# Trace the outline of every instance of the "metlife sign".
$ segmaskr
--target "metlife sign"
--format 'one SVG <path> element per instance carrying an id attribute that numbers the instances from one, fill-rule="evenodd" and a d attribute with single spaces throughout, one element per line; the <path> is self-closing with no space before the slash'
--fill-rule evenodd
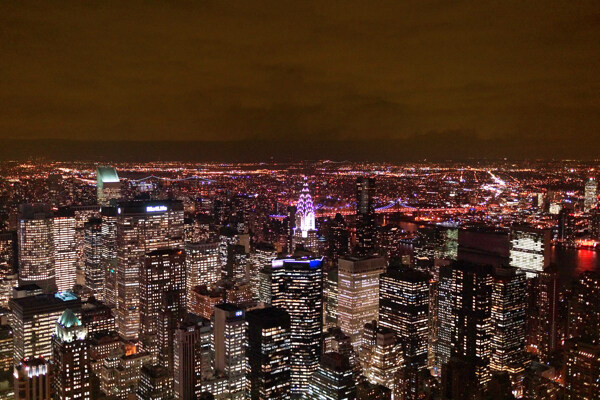
<path id="1" fill-rule="evenodd" d="M 146 212 L 150 213 L 159 212 L 164 212 L 168 210 L 167 206 L 163 205 L 158 205 L 154 206 L 147 206 L 146 208 Z"/>

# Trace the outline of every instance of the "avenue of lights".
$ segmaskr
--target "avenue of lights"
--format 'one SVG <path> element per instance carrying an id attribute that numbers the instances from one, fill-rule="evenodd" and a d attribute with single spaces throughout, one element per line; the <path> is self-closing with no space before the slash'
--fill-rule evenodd
<path id="1" fill-rule="evenodd" d="M 598 256 L 600 233 L 597 181 L 598 163 L 569 161 L 537 162 L 486 161 L 400 164 L 334 162 L 326 161 L 245 164 L 164 162 L 99 164 L 91 162 L 0 162 L 0 399 L 128 399 L 151 400 L 190 399 L 403 399 L 597 399 L 600 386 L 600 280 Z"/>

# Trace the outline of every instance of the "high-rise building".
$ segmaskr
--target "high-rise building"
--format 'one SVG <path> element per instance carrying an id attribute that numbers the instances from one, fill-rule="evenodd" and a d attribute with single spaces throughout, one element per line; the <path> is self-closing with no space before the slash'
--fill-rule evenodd
<path id="1" fill-rule="evenodd" d="M 584 194 L 584 211 L 587 212 L 589 211 L 597 205 L 597 191 L 598 185 L 594 177 L 590 177 L 585 185 Z"/>
<path id="2" fill-rule="evenodd" d="M 537 320 L 536 339 L 536 346 L 538 357 L 542 362 L 548 362 L 552 353 L 557 349 L 559 344 L 558 325 L 559 291 L 558 272 L 555 266 L 551 265 L 548 269 L 539 273 L 537 278 L 536 293 L 536 297 L 535 301 L 537 308 L 535 316 Z"/>
<path id="3" fill-rule="evenodd" d="M 494 372 L 507 372 L 511 374 L 519 374 L 523 372 L 525 367 L 525 330 L 526 326 L 527 284 L 524 272 L 512 267 L 496 268 L 494 273 L 492 293 L 491 320 L 493 331 L 491 342 L 491 352 L 490 369 Z"/>
<path id="4" fill-rule="evenodd" d="M 259 297 L 258 301 L 264 304 L 269 305 L 271 304 L 272 292 L 271 294 L 272 276 L 272 266 L 270 263 L 260 270 L 258 274 L 259 284 Z"/>
<path id="5" fill-rule="evenodd" d="M 118 200 L 121 196 L 120 189 L 121 191 L 121 184 L 116 169 L 112 167 L 104 166 L 100 166 L 96 168 L 97 184 L 97 200 L 99 205 L 109 205 L 112 200 Z"/>
<path id="6" fill-rule="evenodd" d="M 595 400 L 599 398 L 600 394 L 600 345 L 576 341 L 572 343 L 568 343 L 567 348 L 565 379 L 565 389 L 566 399 L 571 400 Z"/>
<path id="7" fill-rule="evenodd" d="M 19 207 L 18 221 L 19 275 L 19 284 L 24 285 L 33 283 L 39 286 L 47 293 L 51 293 L 56 291 L 56 283 L 54 253 L 54 221 L 52 212 L 49 206 L 45 204 L 24 204 Z"/>
<path id="8" fill-rule="evenodd" d="M 185 246 L 186 256 L 186 265 L 188 304 L 192 301 L 192 292 L 196 286 L 204 285 L 209 286 L 218 282 L 221 278 L 221 265 L 219 249 L 219 245 L 217 242 L 211 243 L 196 243 L 186 242 Z"/>
<path id="9" fill-rule="evenodd" d="M 307 390 L 309 378 L 317 368 L 321 354 L 321 340 L 323 320 L 323 306 L 322 302 L 323 280 L 323 258 L 298 257 L 274 260 L 272 264 L 272 305 L 286 311 L 290 316 L 290 337 L 291 357 L 290 361 L 291 375 L 291 397 L 299 397 Z"/>
<path id="10" fill-rule="evenodd" d="M 482 387 L 486 385 L 490 378 L 489 364 L 491 355 L 491 341 L 493 330 L 491 319 L 491 314 L 493 279 L 492 275 L 493 267 L 486 265 L 471 264 L 463 261 L 457 261 L 449 265 L 440 267 L 439 274 L 438 303 L 438 318 L 437 357 L 440 367 L 449 362 L 451 356 L 465 359 L 474 369 L 474 378 L 476 383 Z"/>
<path id="11" fill-rule="evenodd" d="M 196 400 L 196 391 L 201 385 L 201 381 L 207 379 L 210 375 L 212 371 L 212 361 L 211 357 L 212 339 L 212 330 L 210 321 L 204 318 L 189 313 L 184 320 L 178 326 L 174 333 L 173 367 L 174 389 L 175 398 L 181 400 Z"/>
<path id="12" fill-rule="evenodd" d="M 290 399 L 290 319 L 288 313 L 278 308 L 263 308 L 246 312 L 247 334 L 246 361 L 246 388 L 247 398 L 254 400 L 281 400 Z"/>
<path id="13" fill-rule="evenodd" d="M 44 358 L 40 357 L 38 358 L 25 358 L 19 361 L 14 368 L 14 400 L 52 400 L 51 382 L 52 378 L 50 362 Z"/>
<path id="14" fill-rule="evenodd" d="M 56 323 L 56 330 L 55 334 L 52 338 L 53 360 L 54 371 L 53 372 L 53 387 L 56 398 L 60 400 L 67 400 L 78 399 L 85 400 L 90 399 L 90 375 L 91 373 L 89 351 L 89 342 L 87 338 L 87 330 L 76 316 L 70 309 L 66 309 Z"/>
<path id="15" fill-rule="evenodd" d="M 572 298 L 570 302 L 568 328 L 568 338 L 572 339 L 585 340 L 593 344 L 600 342 L 600 274 L 595 271 L 585 271 L 578 279 L 574 289 Z"/>
<path id="16" fill-rule="evenodd" d="M 348 255 L 350 251 L 349 247 L 350 243 L 350 234 L 345 222 L 341 214 L 337 213 L 329 225 L 328 244 L 328 258 L 335 263 L 339 257 L 343 257 Z"/>
<path id="17" fill-rule="evenodd" d="M 213 318 L 214 334 L 214 369 L 225 376 L 227 381 L 228 400 L 245 399 L 246 380 L 245 349 L 246 340 L 245 317 L 245 310 L 231 303 L 226 303 L 215 306 L 215 310 Z"/>
<path id="18" fill-rule="evenodd" d="M 388 328 L 379 326 L 375 320 L 366 324 L 364 328 L 363 337 L 360 353 L 360 359 L 366 379 L 372 384 L 381 385 L 391 390 L 394 390 L 395 380 L 395 375 L 403 362 L 400 345 L 398 345 L 394 331 Z"/>
<path id="19" fill-rule="evenodd" d="M 91 299 L 81 305 L 81 317 L 80 319 L 82 323 L 87 329 L 90 336 L 96 333 L 102 333 L 107 334 L 116 330 L 115 319 L 110 307 L 99 301 L 94 299 Z"/>
<path id="20" fill-rule="evenodd" d="M 255 301 L 260 301 L 260 271 L 267 266 L 270 267 L 272 262 L 277 256 L 277 252 L 274 246 L 269 243 L 258 243 L 248 259 L 249 273 L 252 292 Z"/>
<path id="21" fill-rule="evenodd" d="M 63 291 L 72 290 L 76 282 L 77 256 L 76 223 L 73 209 L 63 208 L 57 211 L 54 216 L 53 229 L 54 251 L 54 256 L 56 276 L 56 282 L 58 291 Z"/>
<path id="22" fill-rule="evenodd" d="M 376 245 L 375 241 L 377 228 L 375 218 L 375 213 L 373 199 L 375 192 L 375 179 L 368 177 L 358 177 L 356 183 L 357 224 L 357 243 L 355 251 L 358 255 L 370 255 L 375 251 Z"/>
<path id="23" fill-rule="evenodd" d="M 170 374 L 168 369 L 160 365 L 144 365 L 140 371 L 140 380 L 137 392 L 137 400 L 171 400 L 174 398 L 173 393 L 173 378 Z"/>
<path id="24" fill-rule="evenodd" d="M 387 272 L 380 277 L 379 320 L 379 324 L 394 331 L 401 347 L 404 358 L 410 358 L 421 368 L 425 368 L 427 364 L 427 349 L 429 333 L 428 325 L 429 307 L 429 278 L 425 273 L 409 268 L 389 268 Z"/>
<path id="25" fill-rule="evenodd" d="M 539 229 L 534 227 L 524 226 L 514 226 L 511 228 L 510 241 L 510 264 L 526 272 L 528 277 L 533 277 L 549 266 L 551 246 L 551 231 L 548 229 Z"/>
<path id="26" fill-rule="evenodd" d="M 170 304 L 177 320 L 183 317 L 185 310 L 186 291 L 185 272 L 185 253 L 180 249 L 171 248 L 169 249 L 156 250 L 146 254 L 144 262 L 140 272 L 140 319 L 141 323 L 140 334 L 144 350 L 156 356 L 158 355 L 157 339 L 159 323 L 159 313 L 164 302 L 165 296 L 169 293 L 174 294 L 175 303 Z"/>
<path id="27" fill-rule="evenodd" d="M 113 207 L 102 207 L 102 222 L 101 226 L 102 244 L 102 263 L 105 271 L 104 290 L 104 302 L 111 307 L 116 307 L 117 301 L 117 255 L 116 244 L 117 222 L 117 208 Z"/>
<path id="28" fill-rule="evenodd" d="M 365 324 L 378 318 L 379 306 L 379 289 L 380 275 L 385 271 L 386 265 L 385 259 L 380 257 L 368 257 L 358 258 L 353 257 L 349 258 L 339 258 L 338 263 L 338 302 L 337 313 L 338 325 L 351 339 L 354 347 L 357 351 L 360 347 L 362 332 Z"/>
<path id="29" fill-rule="evenodd" d="M 12 318 L 14 341 L 14 359 L 17 364 L 22 358 L 41 357 L 52 359 L 51 339 L 55 329 L 55 323 L 66 309 L 70 309 L 79 314 L 81 307 L 81 302 L 79 298 L 68 292 L 60 292 L 54 295 L 46 294 L 11 299 L 9 304 L 12 311 Z"/>
<path id="30" fill-rule="evenodd" d="M 105 293 L 105 287 L 106 273 L 102 255 L 103 242 L 102 233 L 102 219 L 93 219 L 84 224 L 84 263 L 85 285 L 96 299 L 103 301 Z"/>
<path id="31" fill-rule="evenodd" d="M 293 231 L 292 242 L 292 251 L 299 247 L 301 247 L 308 251 L 317 252 L 318 248 L 318 241 L 315 219 L 314 205 L 307 181 L 305 181 L 296 206 L 295 221 L 295 227 Z"/>
<path id="32" fill-rule="evenodd" d="M 325 310 L 325 326 L 329 328 L 338 327 L 338 279 L 339 281 L 338 272 L 338 266 L 332 266 L 327 272 L 327 278 L 325 284 L 325 293 L 326 297 Z"/>
<path id="33" fill-rule="evenodd" d="M 183 204 L 179 201 L 136 201 L 120 203 L 118 208 L 117 229 L 116 241 L 117 245 L 117 324 L 119 333 L 126 339 L 133 340 L 138 338 L 140 326 L 139 301 L 140 295 L 140 271 L 145 262 L 146 255 L 157 250 L 183 248 Z"/>
<path id="34" fill-rule="evenodd" d="M 353 371 L 347 358 L 339 353 L 330 352 L 323 355 L 319 366 L 311 378 L 306 395 L 307 399 L 346 400 L 356 399 L 356 385 L 353 378 Z"/>

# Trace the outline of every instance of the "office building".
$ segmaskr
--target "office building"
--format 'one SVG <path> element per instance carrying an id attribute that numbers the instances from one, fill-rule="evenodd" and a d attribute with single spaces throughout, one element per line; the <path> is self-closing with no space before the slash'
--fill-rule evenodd
<path id="1" fill-rule="evenodd" d="M 51 339 L 55 329 L 55 323 L 65 310 L 69 309 L 76 313 L 80 313 L 81 303 L 79 298 L 69 292 L 60 292 L 53 295 L 47 294 L 11 299 L 9 303 L 12 315 L 14 342 L 14 359 L 15 363 L 24 358 L 43 357 L 47 359 L 52 359 Z"/>
<path id="2" fill-rule="evenodd" d="M 279 400 L 290 399 L 290 318 L 286 311 L 271 307 L 246 312 L 247 336 L 246 359 L 246 388 L 247 398 L 254 400 Z"/>
<path id="3" fill-rule="evenodd" d="M 570 301 L 569 314 L 568 338 L 574 339 L 585 340 L 591 343 L 596 343 L 600 342 L 600 274 L 595 271 L 585 271 L 578 279 L 573 291 L 573 296 Z"/>
<path id="4" fill-rule="evenodd" d="M 307 390 L 309 378 L 317 368 L 321 354 L 321 340 L 323 320 L 323 306 L 322 302 L 323 280 L 323 258 L 298 257 L 274 260 L 272 264 L 272 305 L 286 311 L 290 316 L 290 336 L 291 358 L 290 362 L 291 374 L 291 397 L 299 397 Z"/>
<path id="5" fill-rule="evenodd" d="M 226 303 L 215 306 L 213 319 L 214 333 L 214 368 L 217 373 L 223 374 L 226 378 L 227 382 L 226 386 L 228 394 L 228 400 L 245 399 L 246 381 L 245 348 L 246 341 L 245 314 L 245 310 L 231 303 Z"/>
<path id="6" fill-rule="evenodd" d="M 533 277 L 549 266 L 551 246 L 551 231 L 548 229 L 540 229 L 528 226 L 514 226 L 511 228 L 510 241 L 510 265 L 525 271 L 529 278 Z"/>
<path id="7" fill-rule="evenodd" d="M 111 308 L 99 301 L 91 298 L 91 299 L 81 305 L 81 322 L 87 329 L 90 336 L 96 333 L 102 333 L 107 334 L 116 330 L 115 318 Z"/>
<path id="8" fill-rule="evenodd" d="M 356 386 L 353 377 L 353 371 L 346 357 L 338 353 L 332 352 L 324 353 L 318 368 L 311 377 L 306 396 L 307 399 L 331 400 L 351 400 L 356 399 Z"/>
<path id="9" fill-rule="evenodd" d="M 111 200 L 118 200 L 121 196 L 121 184 L 116 169 L 108 166 L 99 166 L 96 170 L 97 184 L 96 182 L 97 190 L 97 203 L 104 206 L 111 204 Z"/>
<path id="10" fill-rule="evenodd" d="M 117 254 L 116 245 L 117 223 L 117 207 L 102 207 L 101 219 L 102 219 L 101 229 L 102 243 L 102 261 L 105 272 L 104 291 L 104 302 L 111 307 L 115 308 L 117 304 Z"/>
<path id="11" fill-rule="evenodd" d="M 104 301 L 106 276 L 105 265 L 103 258 L 102 219 L 93 219 L 84 224 L 84 267 L 85 285 L 91 292 L 94 297 L 100 301 Z"/>
<path id="12" fill-rule="evenodd" d="M 53 364 L 53 389 L 56 398 L 60 400 L 70 400 L 75 399 L 86 400 L 90 399 L 90 377 L 91 373 L 89 351 L 89 342 L 87 338 L 87 329 L 70 309 L 66 309 L 56 323 L 56 331 L 52 338 Z"/>
<path id="13" fill-rule="evenodd" d="M 170 400 L 174 399 L 173 388 L 173 379 L 167 368 L 159 365 L 144 365 L 140 371 L 140 381 L 138 386 L 137 395 L 137 400 Z"/>
<path id="14" fill-rule="evenodd" d="M 394 268 L 390 267 L 387 272 L 380 277 L 379 318 L 379 324 L 390 329 L 395 333 L 402 350 L 403 358 L 410 358 L 421 368 L 425 368 L 427 364 L 427 349 L 429 333 L 428 319 L 429 315 L 429 277 L 425 273 L 409 268 Z"/>
<path id="15" fill-rule="evenodd" d="M 221 278 L 221 263 L 220 259 L 219 246 L 218 242 L 210 243 L 197 243 L 185 242 L 186 257 L 185 261 L 186 265 L 188 305 L 192 300 L 193 295 L 192 292 L 196 286 L 202 286 L 200 285 L 210 286 L 217 283 Z"/>
<path id="16" fill-rule="evenodd" d="M 598 185 L 594 177 L 590 177 L 585 185 L 584 192 L 584 211 L 587 212 L 596 207 L 597 203 L 597 191 Z"/>
<path id="17" fill-rule="evenodd" d="M 327 272 L 327 278 L 325 284 L 325 294 L 326 298 L 324 323 L 327 328 L 338 327 L 338 285 L 339 275 L 337 266 L 332 266 Z"/>
<path id="18" fill-rule="evenodd" d="M 336 263 L 339 257 L 346 257 L 350 252 L 350 233 L 348 228 L 342 215 L 337 213 L 331 221 L 329 225 L 328 244 L 328 258 L 334 263 Z"/>
<path id="19" fill-rule="evenodd" d="M 375 179 L 368 177 L 358 177 L 356 183 L 357 224 L 356 230 L 357 232 L 357 243 L 355 251 L 359 256 L 364 256 L 373 254 L 376 248 L 376 230 L 377 230 L 373 200 L 375 192 Z"/>
<path id="20" fill-rule="evenodd" d="M 557 349 L 559 344 L 558 321 L 559 299 L 560 290 L 558 272 L 557 268 L 552 264 L 548 269 L 538 274 L 535 294 L 536 312 L 534 315 L 537 319 L 536 339 L 535 344 L 538 356 L 541 362 L 548 362 L 552 353 Z"/>
<path id="21" fill-rule="evenodd" d="M 53 229 L 54 251 L 54 256 L 56 276 L 56 282 L 58 291 L 65 291 L 72 290 L 76 282 L 77 256 L 77 252 L 76 223 L 74 211 L 68 208 L 62 208 L 57 211 L 54 216 Z"/>
<path id="22" fill-rule="evenodd" d="M 379 303 L 379 285 L 380 275 L 385 271 L 386 265 L 385 259 L 380 257 L 368 257 L 358 258 L 353 257 L 349 258 L 339 258 L 338 263 L 338 274 L 337 313 L 338 325 L 347 335 L 351 337 L 352 343 L 357 351 L 360 346 L 362 331 L 365 324 L 370 321 L 378 319 Z"/>
<path id="23" fill-rule="evenodd" d="M 277 256 L 277 252 L 272 244 L 268 243 L 258 243 L 253 251 L 248 258 L 249 276 L 253 297 L 255 301 L 260 301 L 261 295 L 260 297 L 261 277 L 260 272 L 266 267 L 270 267 L 272 262 Z"/>
<path id="24" fill-rule="evenodd" d="M 395 375 L 403 362 L 400 345 L 399 347 L 394 331 L 388 328 L 379 326 L 376 321 L 365 324 L 362 343 L 360 351 L 360 358 L 364 376 L 370 383 L 383 386 L 393 391 L 395 383 Z"/>
<path id="25" fill-rule="evenodd" d="M 55 261 L 54 258 L 54 221 L 52 212 L 49 205 L 43 204 L 24 204 L 19 207 L 18 220 L 19 276 L 19 284 L 23 285 L 30 284 L 35 284 L 42 288 L 46 293 L 52 293 L 56 291 Z"/>
<path id="26" fill-rule="evenodd" d="M 19 361 L 14 368 L 14 400 L 52 400 L 52 391 L 51 387 L 52 381 L 51 365 L 48 359 L 40 357 L 38 358 L 25 358 Z"/>
<path id="27" fill-rule="evenodd" d="M 173 249 L 183 249 L 183 204 L 178 201 L 135 201 L 120 203 L 118 208 L 116 245 L 117 251 L 117 325 L 119 333 L 128 340 L 135 340 L 139 337 L 140 321 L 139 303 L 140 297 L 140 282 L 141 270 L 145 263 L 146 255 L 156 250 Z"/>
<path id="28" fill-rule="evenodd" d="M 566 399 L 571 400 L 595 400 L 599 398 L 600 394 L 600 345 L 575 341 L 571 343 L 567 343 L 565 381 L 565 389 Z"/>

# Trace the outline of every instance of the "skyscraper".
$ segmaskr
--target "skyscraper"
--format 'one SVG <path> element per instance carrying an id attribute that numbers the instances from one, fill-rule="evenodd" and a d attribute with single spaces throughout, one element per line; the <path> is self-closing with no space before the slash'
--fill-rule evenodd
<path id="1" fill-rule="evenodd" d="M 215 370 L 225 376 L 227 382 L 226 387 L 228 394 L 228 399 L 237 400 L 245 399 L 246 382 L 245 347 L 246 340 L 245 315 L 245 311 L 241 308 L 229 303 L 216 305 L 213 318 L 214 334 L 214 350 L 215 354 L 214 365 Z"/>
<path id="2" fill-rule="evenodd" d="M 429 306 L 429 278 L 426 274 L 410 268 L 390 268 L 380 278 L 379 324 L 394 331 L 401 347 L 404 358 L 411 358 L 419 368 L 425 368 L 427 363 L 428 326 Z"/>
<path id="3" fill-rule="evenodd" d="M 587 212 L 589 211 L 597 205 L 597 191 L 598 185 L 594 177 L 590 177 L 585 185 L 584 194 L 584 211 Z"/>
<path id="4" fill-rule="evenodd" d="M 117 324 L 119 333 L 126 339 L 138 339 L 140 324 L 139 318 L 140 270 L 144 264 L 147 253 L 157 250 L 183 248 L 183 204 L 178 201 L 137 201 L 120 203 L 118 209 L 116 244 L 117 242 Z"/>
<path id="5" fill-rule="evenodd" d="M 67 308 L 77 313 L 81 310 L 81 302 L 79 298 L 68 292 L 60 292 L 54 295 L 46 294 L 11 299 L 9 304 L 12 312 L 12 323 L 14 339 L 14 357 L 15 363 L 24 358 L 37 357 L 52 358 L 52 352 L 51 339 L 55 329 L 55 323 Z"/>
<path id="6" fill-rule="evenodd" d="M 566 370 L 565 379 L 566 399 L 571 400 L 597 400 L 600 393 L 600 345 L 595 345 L 585 342 L 580 342 L 576 341 L 567 344 Z"/>
<path id="7" fill-rule="evenodd" d="M 97 200 L 99 205 L 109 205 L 111 200 L 118 200 L 121 196 L 120 192 L 121 188 L 120 181 L 116 169 L 112 167 L 104 166 L 100 166 L 96 168 L 97 184 Z"/>
<path id="8" fill-rule="evenodd" d="M 491 320 L 493 331 L 491 342 L 491 352 L 490 369 L 495 372 L 507 372 L 511 374 L 521 374 L 525 367 L 525 337 L 526 317 L 525 313 L 527 300 L 526 294 L 527 284 L 524 272 L 512 267 L 505 268 L 496 268 L 494 273 L 492 293 Z"/>
<path id="9" fill-rule="evenodd" d="M 178 326 L 174 333 L 173 367 L 174 389 L 175 398 L 181 400 L 196 400 L 196 389 L 200 387 L 200 382 L 208 377 L 212 370 L 211 350 L 212 346 L 212 330 L 210 321 L 206 319 L 189 313 L 184 320 Z"/>
<path id="10" fill-rule="evenodd" d="M 528 226 L 514 226 L 511 228 L 510 243 L 510 264 L 526 272 L 528 277 L 533 277 L 548 267 L 550 261 L 551 241 L 551 232 L 547 229 L 540 229 Z"/>
<path id="11" fill-rule="evenodd" d="M 292 251 L 293 251 L 300 246 L 309 251 L 315 252 L 318 250 L 317 245 L 317 232 L 315 222 L 314 204 L 310 192 L 307 181 L 305 181 L 296 206 L 295 223 L 295 227 L 293 231 L 292 244 Z"/>
<path id="12" fill-rule="evenodd" d="M 169 400 L 173 399 L 173 379 L 168 369 L 160 365 L 144 365 L 140 371 L 140 380 L 137 392 L 137 400 Z"/>
<path id="13" fill-rule="evenodd" d="M 353 377 L 353 371 L 346 357 L 336 352 L 330 352 L 323 355 L 319 366 L 311 378 L 305 398 L 310 399 L 343 400 L 351 400 L 356 399 L 356 386 Z"/>
<path id="14" fill-rule="evenodd" d="M 14 400 L 52 400 L 51 381 L 52 377 L 51 370 L 51 363 L 46 359 L 41 357 L 37 358 L 25 358 L 19 361 L 14 368 Z"/>
<path id="15" fill-rule="evenodd" d="M 551 354 L 556 350 L 559 343 L 558 330 L 559 285 L 558 278 L 558 272 L 555 266 L 551 265 L 547 270 L 540 272 L 537 279 L 536 292 L 536 297 L 537 312 L 535 316 L 537 319 L 536 342 L 538 356 L 541 362 L 548 362 Z"/>
<path id="16" fill-rule="evenodd" d="M 175 302 L 171 304 L 178 319 L 184 316 L 186 295 L 185 272 L 185 253 L 180 249 L 168 249 L 156 250 L 146 254 L 145 260 L 140 272 L 140 316 L 141 326 L 140 330 L 142 342 L 145 350 L 154 355 L 158 355 L 157 339 L 159 320 L 159 313 L 167 293 L 174 293 Z"/>
<path id="17" fill-rule="evenodd" d="M 54 216 L 53 230 L 54 248 L 54 256 L 56 276 L 56 282 L 58 291 L 63 291 L 72 290 L 76 280 L 77 258 L 76 222 L 74 211 L 65 207 L 57 211 Z"/>
<path id="18" fill-rule="evenodd" d="M 368 177 L 358 177 L 356 183 L 357 224 L 357 243 L 355 251 L 358 255 L 371 255 L 375 250 L 376 246 L 375 242 L 376 236 L 376 229 L 375 212 L 373 203 L 373 199 L 375 191 L 375 179 Z"/>
<path id="19" fill-rule="evenodd" d="M 278 308 L 269 308 L 252 310 L 246 313 L 247 333 L 246 362 L 246 388 L 247 398 L 254 400 L 281 400 L 290 399 L 290 319 L 288 313 Z"/>
<path id="20" fill-rule="evenodd" d="M 44 204 L 24 204 L 19 207 L 18 222 L 19 274 L 19 283 L 23 285 L 32 283 L 36 284 L 40 287 L 47 293 L 51 293 L 56 291 L 55 263 L 54 256 L 54 223 L 52 211 L 48 205 Z"/>
<path id="21" fill-rule="evenodd" d="M 360 353 L 360 357 L 363 368 L 364 375 L 371 384 L 381 385 L 391 390 L 394 390 L 395 379 L 395 375 L 402 364 L 403 360 L 401 353 L 401 349 L 397 342 L 394 331 L 388 328 L 379 326 L 375 320 L 365 325 Z"/>
<path id="22" fill-rule="evenodd" d="M 102 219 L 93 219 L 84 224 L 84 264 L 85 284 L 90 290 L 95 298 L 101 301 L 104 301 L 106 276 L 105 265 L 102 258 L 103 254 Z"/>
<path id="23" fill-rule="evenodd" d="M 104 290 L 104 302 L 111 307 L 116 307 L 117 303 L 117 252 L 116 247 L 117 225 L 117 207 L 103 207 L 101 216 L 102 222 L 101 227 L 102 233 L 102 263 L 105 271 Z"/>
<path id="24" fill-rule="evenodd" d="M 291 392 L 292 398 L 300 397 L 307 390 L 309 378 L 316 369 L 318 365 L 321 353 L 322 315 L 323 309 L 322 299 L 323 283 L 323 258 L 298 257 L 274 260 L 272 264 L 272 305 L 284 310 L 290 315 L 291 377 Z"/>
<path id="25" fill-rule="evenodd" d="M 380 275 L 385 271 L 386 265 L 385 259 L 380 257 L 367 257 L 359 258 L 352 257 L 338 259 L 338 303 L 337 312 L 338 326 L 351 338 L 354 348 L 358 350 L 361 343 L 362 330 L 367 322 L 378 319 L 379 307 L 379 289 Z"/>
<path id="26" fill-rule="evenodd" d="M 253 294 L 255 300 L 260 301 L 260 271 L 267 266 L 270 267 L 272 262 L 277 256 L 277 252 L 272 244 L 268 243 L 258 243 L 253 251 L 250 255 L 248 260 L 250 281 Z"/>
<path id="27" fill-rule="evenodd" d="M 196 243 L 186 242 L 185 246 L 186 254 L 186 267 L 188 303 L 192 301 L 192 292 L 196 286 L 204 285 L 209 286 L 218 282 L 221 278 L 221 264 L 218 242 L 210 243 Z"/>
<path id="28" fill-rule="evenodd" d="M 54 364 L 53 385 L 56 398 L 60 400 L 67 400 L 78 399 L 85 400 L 90 399 L 90 371 L 89 343 L 87 337 L 87 330 L 71 310 L 66 309 L 56 323 L 56 332 L 52 339 L 53 359 Z"/>

